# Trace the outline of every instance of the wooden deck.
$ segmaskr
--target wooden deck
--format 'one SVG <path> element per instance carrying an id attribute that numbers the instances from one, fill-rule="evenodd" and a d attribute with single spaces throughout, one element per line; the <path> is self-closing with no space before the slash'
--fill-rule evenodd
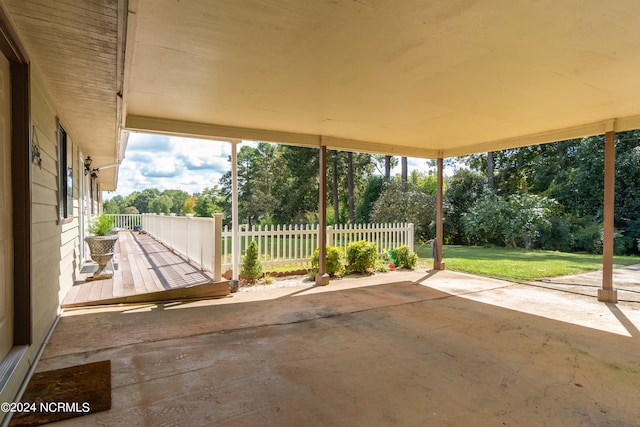
<path id="1" fill-rule="evenodd" d="M 229 294 L 227 282 L 215 282 L 211 274 L 188 262 L 146 234 L 129 231 L 119 232 L 119 238 L 115 248 L 113 279 L 86 281 L 87 276 L 91 276 L 97 265 L 92 262 L 85 264 L 78 279 L 74 284 L 62 303 L 62 308 L 96 305 L 147 302 L 201 298 L 223 297 Z"/>

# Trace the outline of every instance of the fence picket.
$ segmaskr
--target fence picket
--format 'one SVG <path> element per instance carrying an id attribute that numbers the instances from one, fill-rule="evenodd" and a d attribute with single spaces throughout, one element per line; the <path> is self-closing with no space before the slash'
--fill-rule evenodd
<path id="1" fill-rule="evenodd" d="M 319 226 L 315 224 L 297 225 L 251 225 L 241 225 L 239 231 L 239 242 L 242 255 L 251 241 L 257 240 L 259 258 L 264 266 L 283 264 L 307 264 L 311 259 L 319 243 Z M 204 268 L 211 269 L 209 258 L 214 246 L 210 243 L 202 240 L 202 236 L 210 236 L 213 232 L 209 230 L 214 224 L 200 225 L 200 221 L 213 221 L 213 218 L 190 218 L 149 214 L 114 216 L 114 224 L 130 226 L 139 225 L 147 232 L 168 246 L 193 260 Z M 401 245 L 408 245 L 412 251 L 414 226 L 410 223 L 379 223 L 377 224 L 336 224 L 325 229 L 327 246 L 340 246 L 345 252 L 349 243 L 360 240 L 374 241 L 379 255 Z M 233 231 L 226 225 L 221 232 L 221 269 L 231 268 L 232 263 L 230 249 Z"/>

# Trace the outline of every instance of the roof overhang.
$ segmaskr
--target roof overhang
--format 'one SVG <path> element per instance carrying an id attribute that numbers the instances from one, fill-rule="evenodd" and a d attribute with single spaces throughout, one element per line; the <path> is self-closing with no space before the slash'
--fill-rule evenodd
<path id="1" fill-rule="evenodd" d="M 36 68 L 45 80 L 47 90 L 56 104 L 51 107 L 76 146 L 80 148 L 84 156 L 91 156 L 95 167 L 118 164 L 122 161 L 126 147 L 126 132 L 122 132 L 122 88 L 124 65 L 124 43 L 126 20 L 126 0 L 56 2 L 49 0 L 1 0 L 29 53 L 32 68 Z M 117 166 L 99 170 L 98 179 L 102 190 L 114 190 L 117 184 Z"/>
<path id="2" fill-rule="evenodd" d="M 640 128 L 640 79 L 636 77 L 640 66 L 640 3 L 634 0 L 563 2 L 528 0 L 488 2 L 476 0 L 330 1 L 306 0 L 241 1 L 107 0 L 84 2 L 51 2 L 47 0 L 1 0 L 24 40 L 32 61 L 45 78 L 63 120 L 85 155 L 90 155 L 96 165 L 121 163 L 129 130 L 231 140 L 245 139 L 418 157 L 443 157 L 536 144 L 602 133 Z M 101 172 L 102 189 L 114 189 L 117 182 L 117 167 Z"/>
<path id="3" fill-rule="evenodd" d="M 324 145 L 338 149 L 426 157 L 447 157 L 604 133 L 608 128 L 619 131 L 640 128 L 640 79 L 636 78 L 640 65 L 640 3 L 633 1 L 610 2 L 586 0 L 579 3 L 525 0 L 490 2 L 466 0 L 437 1 L 405 0 L 401 2 L 289 0 L 228 2 L 220 0 L 194 3 L 169 0 L 137 0 L 129 3 L 123 127 L 127 129 L 211 138 L 251 139 L 310 146 Z"/>

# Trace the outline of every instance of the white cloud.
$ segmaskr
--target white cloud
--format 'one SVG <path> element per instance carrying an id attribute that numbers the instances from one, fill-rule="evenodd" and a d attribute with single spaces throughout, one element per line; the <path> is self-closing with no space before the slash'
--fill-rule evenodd
<path id="1" fill-rule="evenodd" d="M 181 189 L 191 194 L 216 185 L 223 174 L 231 169 L 227 158 L 231 155 L 231 144 L 226 142 L 137 133 L 130 133 L 125 158 L 119 168 L 118 187 L 116 191 L 104 194 L 106 199 L 119 195 L 125 196 L 135 191 L 139 191 L 149 188 L 156 188 L 162 191 L 168 189 Z M 435 174 L 435 166 L 429 166 L 429 160 L 420 158 L 408 158 L 409 171 L 416 169 L 426 174 L 431 168 Z M 400 161 L 392 171 L 394 175 L 400 173 Z M 256 142 L 247 141 L 242 143 L 256 147 Z M 445 175 L 451 175 L 451 168 L 445 168 Z"/>
<path id="2" fill-rule="evenodd" d="M 110 192 L 105 195 L 107 199 L 117 195 L 126 195 L 149 188 L 156 188 L 162 191 L 168 189 L 181 189 L 190 193 L 200 192 L 203 188 L 215 186 L 220 178 L 230 167 L 227 159 L 231 152 L 231 145 L 225 142 L 194 139 L 137 133 L 131 133 L 128 143 L 125 158 L 119 168 L 118 187 L 115 192 Z"/>

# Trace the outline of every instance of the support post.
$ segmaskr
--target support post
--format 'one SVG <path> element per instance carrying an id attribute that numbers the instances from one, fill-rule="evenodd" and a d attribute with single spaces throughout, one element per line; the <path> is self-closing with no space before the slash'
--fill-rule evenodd
<path id="1" fill-rule="evenodd" d="M 219 213 L 213 214 L 214 220 L 214 230 L 213 237 L 214 241 L 213 250 L 213 261 L 212 265 L 214 270 L 214 281 L 219 283 L 222 279 L 222 218 L 223 214 Z"/>
<path id="2" fill-rule="evenodd" d="M 434 270 L 445 270 L 445 264 L 443 261 L 443 252 L 442 248 L 443 244 L 443 170 L 443 158 L 437 158 L 437 187 L 436 210 L 436 248 L 435 252 L 436 256 L 434 260 Z"/>
<path id="3" fill-rule="evenodd" d="M 239 276 L 240 252 L 239 230 L 238 199 L 238 187 L 237 164 L 237 146 L 240 141 L 232 141 L 232 158 L 231 162 L 232 170 L 232 283 L 232 287 L 238 284 Z"/>
<path id="4" fill-rule="evenodd" d="M 324 286 L 329 284 L 329 276 L 326 272 L 326 249 L 327 239 L 326 232 L 327 228 L 326 219 L 326 158 L 326 146 L 321 145 L 319 151 L 319 217 L 318 234 L 319 256 L 318 271 L 316 275 L 316 285 L 320 285 Z"/>
<path id="5" fill-rule="evenodd" d="M 613 259 L 614 237 L 614 208 L 615 204 L 614 200 L 615 188 L 615 141 L 616 135 L 614 131 L 607 131 L 605 135 L 604 166 L 604 194 L 603 237 L 603 272 L 602 289 L 598 289 L 598 301 L 617 303 L 617 291 L 613 289 Z"/>

